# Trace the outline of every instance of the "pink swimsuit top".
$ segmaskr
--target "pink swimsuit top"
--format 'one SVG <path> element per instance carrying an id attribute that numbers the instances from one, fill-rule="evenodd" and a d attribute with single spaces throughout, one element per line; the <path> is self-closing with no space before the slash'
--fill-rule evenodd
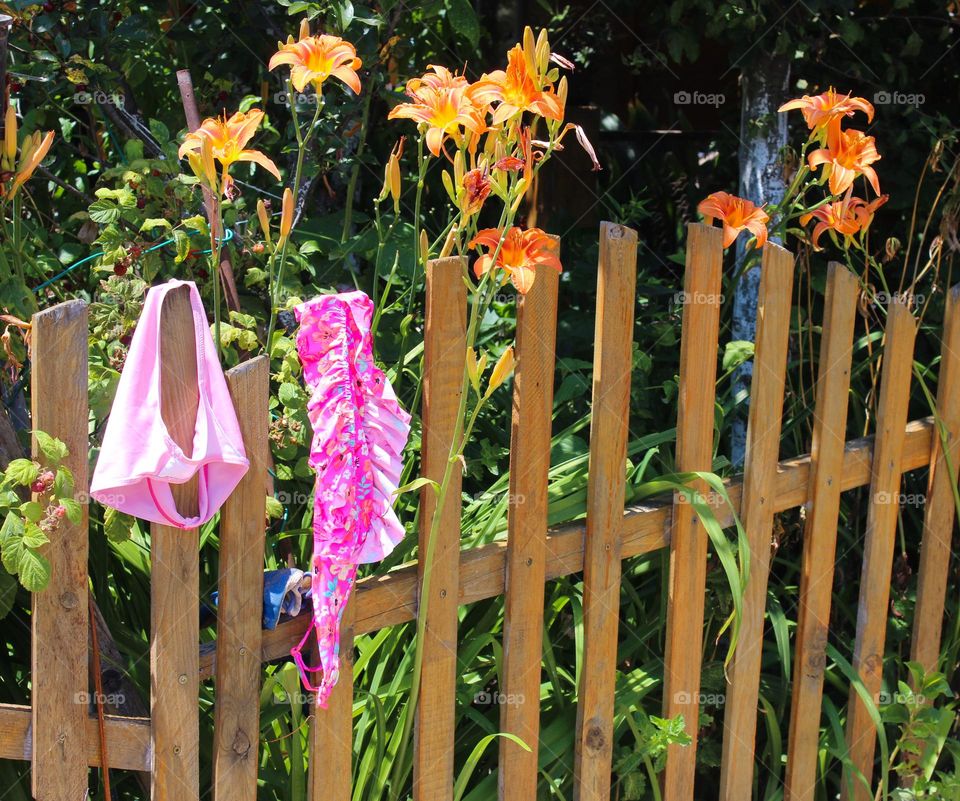
<path id="1" fill-rule="evenodd" d="M 145 520 L 184 529 L 197 527 L 211 519 L 249 468 L 235 411 L 216 353 L 197 288 L 193 282 L 172 280 L 150 289 L 125 361 L 91 483 L 91 496 L 99 502 Z M 199 399 L 192 452 L 189 458 L 171 437 L 161 416 L 160 399 L 161 366 L 159 334 L 162 304 L 168 292 L 182 286 L 189 287 L 194 322 Z M 186 482 L 199 473 L 199 515 L 185 519 L 177 510 L 169 485 Z"/>
<path id="2" fill-rule="evenodd" d="M 410 416 L 402 409 L 384 373 L 374 364 L 371 333 L 373 303 L 364 293 L 358 291 L 315 298 L 294 309 L 300 326 L 295 339 L 310 396 L 306 409 L 314 431 L 309 461 L 316 474 L 313 532 L 313 619 L 303 639 L 292 651 L 307 690 L 317 691 L 317 703 L 323 708 L 339 675 L 340 620 L 355 579 L 357 564 L 382 560 L 404 536 L 404 529 L 393 509 L 394 495 L 402 470 L 402 454 L 408 437 Z M 317 636 L 318 667 L 308 667 L 301 653 L 312 632 Z M 307 676 L 311 673 L 321 673 L 322 681 L 315 688 Z"/>

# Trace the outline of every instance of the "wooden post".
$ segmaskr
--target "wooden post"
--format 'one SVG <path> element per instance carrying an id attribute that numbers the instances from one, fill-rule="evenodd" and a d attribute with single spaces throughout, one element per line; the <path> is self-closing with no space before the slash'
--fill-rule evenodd
<path id="1" fill-rule="evenodd" d="M 151 798 L 155 801 L 197 801 L 199 797 L 199 598 L 198 529 L 183 530 L 153 523 L 151 527 L 151 709 L 154 749 L 154 764 Z M 160 328 L 161 368 L 161 413 L 171 437 L 186 453 L 192 453 L 199 397 L 194 317 L 188 287 L 173 289 L 164 297 Z M 186 518 L 198 514 L 198 482 L 197 477 L 171 488 L 178 512 Z"/>
<path id="2" fill-rule="evenodd" d="M 453 792 L 456 684 L 458 675 L 457 650 L 461 496 L 461 468 L 457 466 L 450 484 L 435 545 L 423 651 L 423 663 L 415 728 L 414 771 L 414 798 L 418 801 L 451 801 Z M 426 267 L 426 325 L 424 341 L 424 367 L 422 475 L 438 482 L 442 479 L 455 430 L 465 368 L 466 340 L 466 288 L 462 279 L 462 264 L 458 256 L 429 261 Z M 431 522 L 437 505 L 435 492 L 428 486 L 421 494 L 418 582 L 422 583 L 425 564 L 421 556 L 427 552 Z"/>
<path id="3" fill-rule="evenodd" d="M 901 464 L 910 395 L 916 323 L 910 310 L 902 301 L 892 301 L 889 307 L 877 417 L 877 428 L 865 535 L 853 665 L 875 702 L 882 683 L 883 660 L 889 603 L 892 565 L 900 506 Z M 846 767 L 841 788 L 841 798 L 857 801 L 872 801 L 873 793 L 871 787 L 876 740 L 876 730 L 864 703 L 855 689 L 850 687 L 847 711 L 847 743 L 852 764 L 867 780 L 866 786 Z"/>
<path id="4" fill-rule="evenodd" d="M 550 464 L 552 411 L 557 317 L 558 272 L 548 267 L 539 266 L 532 289 L 518 300 L 517 347 L 511 439 L 508 530 L 503 643 L 503 682 L 500 710 L 501 730 L 516 735 L 530 748 L 529 752 L 507 738 L 500 738 L 498 793 L 501 801 L 518 798 L 535 799 L 537 794 L 541 667 L 542 657 L 546 542 L 548 518 L 548 476 Z"/>
<path id="5" fill-rule="evenodd" d="M 350 801 L 352 794 L 353 722 L 353 663 L 354 659 L 353 644 L 354 637 L 352 619 L 355 603 L 351 597 L 344 608 L 340 636 L 339 678 L 329 697 L 327 709 L 313 708 L 314 719 L 311 727 L 309 769 L 309 801 Z"/>
<path id="6" fill-rule="evenodd" d="M 742 620 L 736 650 L 729 668 L 729 689 L 725 705 L 720 798 L 724 801 L 750 799 L 755 765 L 755 738 L 764 624 L 774 511 L 774 495 L 778 465 L 783 401 L 787 360 L 794 267 L 793 255 L 774 243 L 768 242 L 763 251 L 757 309 L 758 322 L 746 444 L 743 492 L 740 515 L 750 546 L 749 578 L 744 593 Z"/>
<path id="7" fill-rule="evenodd" d="M 50 583 L 45 589 L 32 595 L 32 791 L 36 801 L 76 801 L 83 798 L 87 790 L 88 650 L 88 506 L 85 499 L 88 491 L 88 328 L 86 303 L 75 299 L 33 315 L 31 356 L 32 370 L 32 427 L 62 440 L 70 453 L 62 464 L 74 474 L 75 496 L 82 500 L 82 518 L 76 525 L 63 518 L 57 531 L 40 551 L 50 563 Z M 32 448 L 34 457 L 42 462 L 35 435 Z"/>
<path id="8" fill-rule="evenodd" d="M 664 801 L 693 801 L 699 714 L 700 678 L 708 537 L 694 509 L 680 494 L 675 493 L 670 550 L 670 569 L 664 677 L 664 717 L 683 715 L 685 729 L 692 741 L 688 746 L 671 745 L 668 750 L 664 779 Z M 676 467 L 680 472 L 712 471 L 715 392 L 723 249 L 721 228 L 690 223 L 688 230 L 684 286 L 676 456 Z M 691 487 L 698 492 L 706 491 L 705 483 L 698 481 Z"/>
<path id="9" fill-rule="evenodd" d="M 622 544 L 621 537 L 625 501 L 627 444 L 635 298 L 637 238 L 635 230 L 605 222 L 601 224 L 599 256 L 586 529 L 584 549 L 583 660 L 577 710 L 574 791 L 575 801 L 607 801 L 610 797 L 613 738 L 613 721 L 620 592 Z"/>
<path id="10" fill-rule="evenodd" d="M 937 669 L 940 653 L 941 636 L 951 554 L 951 543 L 956 515 L 954 493 L 960 469 L 960 341 L 960 283 L 951 288 L 948 294 L 945 315 L 936 407 L 936 427 L 933 438 L 918 575 L 917 594 L 910 659 L 922 665 L 927 673 Z"/>
<path id="11" fill-rule="evenodd" d="M 217 625 L 217 661 L 214 736 L 213 796 L 215 801 L 256 801 L 257 785 L 262 637 L 265 498 L 264 487 L 269 460 L 269 358 L 262 355 L 230 370 L 226 375 L 250 468 L 224 505 L 221 514 Z"/>
<path id="12" fill-rule="evenodd" d="M 817 384 L 803 553 L 785 795 L 786 801 L 812 801 L 814 796 L 823 685 L 832 593 L 852 355 L 852 342 L 858 295 L 858 278 L 844 265 L 833 261 L 829 267 Z"/>

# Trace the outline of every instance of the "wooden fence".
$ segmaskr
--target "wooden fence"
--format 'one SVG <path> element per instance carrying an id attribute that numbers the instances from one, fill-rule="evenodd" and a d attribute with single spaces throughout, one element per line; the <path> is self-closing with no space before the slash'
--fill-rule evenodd
<path id="1" fill-rule="evenodd" d="M 666 801 L 693 801 L 694 782 L 708 537 L 692 506 L 680 499 L 624 509 L 637 238 L 632 230 L 608 223 L 601 226 L 587 520 L 547 529 L 547 492 L 558 282 L 551 270 L 541 270 L 531 293 L 519 299 L 517 371 L 514 384 L 510 492 L 526 501 L 510 507 L 507 539 L 461 552 L 459 509 L 449 503 L 436 545 L 414 760 L 414 790 L 417 801 L 449 801 L 453 795 L 458 605 L 505 595 L 503 692 L 526 700 L 502 706 L 501 727 L 534 746 L 530 753 L 503 738 L 499 756 L 499 797 L 508 801 L 536 798 L 544 581 L 583 571 L 585 636 L 576 728 L 575 797 L 582 801 L 610 799 L 621 561 L 666 547 L 671 552 L 663 714 L 683 715 L 694 744 L 669 750 L 663 782 Z M 957 464 L 960 415 L 960 287 L 949 291 L 937 399 L 938 419 L 907 420 L 915 320 L 906 306 L 891 302 L 883 354 L 876 437 L 844 442 L 859 282 L 842 264 L 829 265 L 810 455 L 778 461 L 793 282 L 793 256 L 773 243 L 764 247 L 745 474 L 727 483 L 752 546 L 740 641 L 730 672 L 719 795 L 725 801 L 751 798 L 761 648 L 772 530 L 776 513 L 805 504 L 804 546 L 785 793 L 787 801 L 813 800 L 840 497 L 844 490 L 871 485 L 853 663 L 871 694 L 879 693 L 901 473 L 930 466 L 911 657 L 933 670 L 938 657 L 955 509 L 950 464 Z M 268 456 L 268 363 L 259 356 L 227 374 L 252 468 L 222 510 L 218 624 L 216 649 L 198 649 L 198 532 L 152 527 L 151 718 L 107 717 L 105 731 L 111 767 L 150 772 L 155 801 L 199 799 L 198 686 L 212 676 L 216 683 L 213 800 L 252 801 L 256 798 L 261 662 L 282 658 L 305 631 L 306 615 L 261 632 L 261 597 L 249 589 L 260 581 L 264 543 L 264 490 Z M 0 705 L 0 758 L 32 760 L 33 794 L 42 801 L 77 801 L 85 796 L 88 768 L 101 762 L 97 723 L 78 699 L 87 694 L 87 516 L 47 546 L 54 576 L 49 589 L 33 597 L 33 707 Z M 723 252 L 720 228 L 690 225 L 685 276 L 676 459 L 680 471 L 710 471 L 713 452 L 715 388 Z M 352 637 L 416 618 L 419 571 L 415 563 L 360 582 L 345 616 L 342 677 L 329 706 L 313 720 L 309 796 L 327 801 L 351 798 Z M 87 490 L 87 309 L 79 300 L 40 312 L 33 320 L 33 425 L 65 440 L 78 493 Z M 432 261 L 427 270 L 423 460 L 425 474 L 438 479 L 450 445 L 464 366 L 466 299 L 457 258 Z M 174 292 L 164 307 L 164 413 L 176 440 L 189 444 L 198 387 L 190 383 L 190 309 L 185 297 Z M 876 737 L 865 706 L 851 690 L 846 734 L 854 766 L 870 777 Z M 421 546 L 429 528 L 433 497 L 423 496 Z M 183 511 L 197 499 L 188 485 L 176 498 Z M 731 510 L 715 503 L 722 524 L 732 524 Z M 855 801 L 871 796 L 856 782 Z"/>

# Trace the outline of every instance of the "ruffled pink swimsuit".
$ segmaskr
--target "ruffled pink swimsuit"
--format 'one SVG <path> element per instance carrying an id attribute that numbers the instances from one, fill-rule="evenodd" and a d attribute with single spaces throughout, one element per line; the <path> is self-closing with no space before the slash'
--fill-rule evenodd
<path id="1" fill-rule="evenodd" d="M 230 495 L 249 467 L 235 411 L 215 350 L 197 287 L 191 282 L 172 280 L 149 290 L 125 362 L 91 482 L 90 495 L 99 502 L 146 520 L 185 529 L 196 527 L 208 521 Z M 171 438 L 161 415 L 160 319 L 163 302 L 168 292 L 182 286 L 189 287 L 194 324 L 199 400 L 192 451 L 189 458 Z M 199 515 L 186 519 L 178 512 L 169 486 L 186 482 L 199 472 Z"/>
<path id="2" fill-rule="evenodd" d="M 317 704 L 324 708 L 339 674 L 339 631 L 343 608 L 351 592 L 358 564 L 380 560 L 390 553 L 405 533 L 392 507 L 402 467 L 401 455 L 409 433 L 410 417 L 400 406 L 383 372 L 374 364 L 370 329 L 374 304 L 360 291 L 319 297 L 297 307 L 295 313 L 300 325 L 296 339 L 306 385 L 311 394 L 307 409 L 314 431 L 309 464 L 317 473 L 315 489 L 313 577 L 312 590 L 314 612 L 311 624 L 300 643 L 291 652 L 300 670 L 305 687 L 317 693 Z M 307 667 L 301 653 L 314 629 L 317 635 L 319 667 Z M 312 686 L 308 673 L 322 673 L 319 687 Z"/>

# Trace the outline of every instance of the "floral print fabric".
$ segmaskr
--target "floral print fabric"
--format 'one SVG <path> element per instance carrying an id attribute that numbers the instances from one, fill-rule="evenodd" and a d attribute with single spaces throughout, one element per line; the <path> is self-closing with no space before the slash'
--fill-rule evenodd
<path id="1" fill-rule="evenodd" d="M 302 641 L 291 651 L 307 689 L 316 692 L 318 705 L 324 708 L 339 674 L 339 632 L 343 609 L 352 590 L 358 564 L 382 560 L 403 537 L 404 531 L 391 505 L 402 468 L 401 454 L 408 438 L 410 417 L 401 407 L 385 375 L 374 363 L 370 330 L 374 304 L 360 291 L 314 298 L 294 309 L 299 325 L 296 342 L 310 398 L 306 409 L 314 431 L 309 463 L 316 472 L 312 571 L 313 620 Z M 318 667 L 307 666 L 301 653 L 312 631 L 316 631 Z M 321 673 L 320 684 L 314 687 L 308 676 L 312 673 Z"/>

